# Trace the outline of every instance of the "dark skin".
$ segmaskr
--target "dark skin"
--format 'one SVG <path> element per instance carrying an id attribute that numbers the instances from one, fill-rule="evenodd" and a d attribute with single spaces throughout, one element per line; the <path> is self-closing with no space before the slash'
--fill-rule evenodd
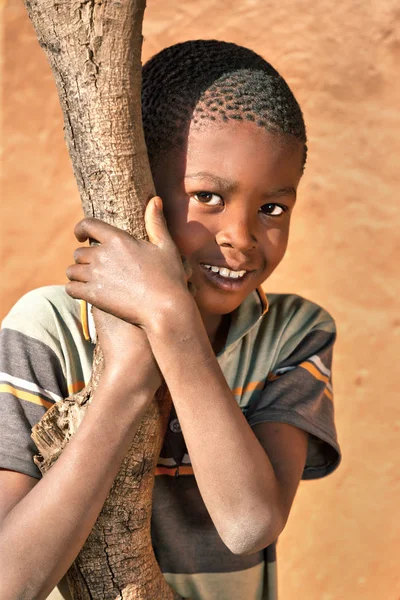
<path id="1" fill-rule="evenodd" d="M 172 151 L 155 172 L 156 189 L 163 199 L 163 211 L 158 208 L 156 198 L 149 202 L 146 212 L 146 227 L 151 242 L 138 242 L 125 233 L 91 218 L 81 221 L 74 232 L 81 243 L 92 237 L 101 244 L 75 251 L 75 265 L 69 267 L 67 291 L 71 296 L 84 299 L 106 312 L 98 312 L 98 335 L 105 357 L 105 370 L 93 402 L 80 428 L 50 472 L 38 483 L 23 474 L 4 472 L 0 475 L 0 563 L 17 564 L 6 589 L 10 598 L 26 589 L 27 576 L 38 598 L 45 597 L 67 569 L 90 532 L 142 416 L 159 385 L 161 373 L 169 387 L 184 435 L 200 492 L 222 540 L 235 553 L 252 553 L 274 542 L 285 525 L 305 463 L 308 439 L 306 432 L 284 423 L 264 423 L 250 429 L 228 386 L 215 357 L 215 349 L 223 344 L 230 313 L 273 272 L 285 254 L 291 214 L 302 170 L 303 147 L 287 138 L 266 132 L 252 123 L 223 122 L 190 129 L 187 151 Z M 210 274 L 210 265 L 246 273 L 230 280 Z M 188 272 L 196 290 L 195 299 L 187 289 Z M 127 382 L 132 361 L 142 366 Z M 38 548 L 42 554 L 39 558 L 44 568 L 37 574 Z M 183 269 L 181 255 L 185 256 L 190 270 Z M 61 522 L 58 508 L 61 502 L 65 508 Z M 110 321 L 115 329 L 112 336 L 108 334 Z M 55 536 L 53 524 L 56 517 L 58 525 Z"/>

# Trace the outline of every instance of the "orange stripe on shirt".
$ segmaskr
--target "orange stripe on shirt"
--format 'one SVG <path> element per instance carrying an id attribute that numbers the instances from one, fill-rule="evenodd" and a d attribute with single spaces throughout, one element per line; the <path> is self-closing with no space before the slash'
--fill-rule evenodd
<path id="1" fill-rule="evenodd" d="M 328 377 L 324 375 L 312 364 L 308 362 L 305 362 L 299 365 L 299 366 L 306 370 L 317 379 L 326 383 L 329 383 L 329 377 Z"/>
<path id="2" fill-rule="evenodd" d="M 323 375 L 315 368 L 311 368 L 310 363 L 306 363 L 299 365 L 303 368 L 308 371 L 319 380 L 323 381 L 328 384 L 328 378 Z M 280 378 L 282 376 L 271 373 L 268 377 L 266 381 L 274 381 Z M 329 399 L 333 401 L 333 395 L 328 388 L 325 388 L 324 393 Z"/>
<path id="3" fill-rule="evenodd" d="M 280 378 L 281 375 L 273 374 L 275 373 L 270 373 L 267 378 L 267 381 L 274 381 Z"/>
<path id="4" fill-rule="evenodd" d="M 162 475 L 175 476 L 177 468 L 177 466 L 172 468 L 160 467 L 156 467 L 155 474 L 156 475 Z M 192 466 L 186 466 L 180 465 L 179 468 L 179 472 L 178 470 L 179 475 L 194 475 Z"/>
<path id="5" fill-rule="evenodd" d="M 20 399 L 39 405 L 49 408 L 55 403 L 45 400 L 39 396 L 29 392 L 15 388 L 8 384 L 0 384 L 0 392 L 9 393 Z"/>
<path id="6" fill-rule="evenodd" d="M 78 392 L 82 390 L 85 386 L 85 382 L 83 381 L 77 381 L 72 384 L 68 385 L 68 392 L 69 394 L 73 394 Z"/>
<path id="7" fill-rule="evenodd" d="M 250 383 L 243 387 L 239 387 L 232 390 L 232 393 L 237 396 L 241 396 L 243 394 L 247 392 L 253 391 L 257 389 L 263 389 L 265 382 L 263 381 L 253 381 L 255 382 L 250 382 Z"/>

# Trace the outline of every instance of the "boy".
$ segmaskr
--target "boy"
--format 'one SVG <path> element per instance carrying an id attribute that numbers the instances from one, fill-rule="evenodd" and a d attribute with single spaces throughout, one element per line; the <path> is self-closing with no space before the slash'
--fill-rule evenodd
<path id="1" fill-rule="evenodd" d="M 285 82 L 269 64 L 248 49 L 218 41 L 194 41 L 167 48 L 146 64 L 143 73 L 143 121 L 157 197 L 146 208 L 146 226 L 151 243 L 136 241 L 125 233 L 92 218 L 81 221 L 74 230 L 79 241 L 94 239 L 101 244 L 76 250 L 67 286 L 44 288 L 26 295 L 5 319 L 3 333 L 4 397 L 1 406 L 0 572 L 8 572 L 1 598 L 42 597 L 60 580 L 87 538 L 140 421 L 160 384 L 160 371 L 168 386 L 174 405 L 161 454 L 154 492 L 152 535 L 156 557 L 169 584 L 191 600 L 276 598 L 274 547 L 287 520 L 300 478 L 322 477 L 336 468 L 340 459 L 333 418 L 330 366 L 335 330 L 331 317 L 317 305 L 294 295 L 269 295 L 268 302 L 260 287 L 281 261 L 286 251 L 290 219 L 306 158 L 306 134 L 301 110 Z M 83 424 L 46 477 L 38 482 L 29 431 L 51 403 L 89 379 L 94 337 L 85 340 L 77 298 L 98 308 L 97 335 L 105 356 L 105 370 Z M 189 293 L 181 256 L 185 256 L 195 297 Z M 102 323 L 113 319 L 112 339 Z"/>

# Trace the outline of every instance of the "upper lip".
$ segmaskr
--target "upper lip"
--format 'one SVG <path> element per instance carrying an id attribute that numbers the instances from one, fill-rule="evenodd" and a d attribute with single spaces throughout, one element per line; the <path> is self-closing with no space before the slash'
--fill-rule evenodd
<path id="1" fill-rule="evenodd" d="M 238 265 L 229 265 L 225 263 L 221 264 L 217 261 L 211 261 L 209 262 L 203 261 L 199 264 L 206 265 L 215 266 L 219 268 L 224 268 L 228 269 L 232 271 L 243 271 L 250 272 L 256 270 L 255 268 L 246 264 Z"/>

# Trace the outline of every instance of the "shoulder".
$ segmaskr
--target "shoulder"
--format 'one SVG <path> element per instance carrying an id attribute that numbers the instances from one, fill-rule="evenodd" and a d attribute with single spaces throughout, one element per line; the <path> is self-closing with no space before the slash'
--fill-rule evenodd
<path id="1" fill-rule="evenodd" d="M 325 309 L 316 303 L 299 295 L 293 294 L 267 294 L 269 309 L 267 314 L 269 318 L 273 318 L 281 321 L 286 324 L 292 322 L 296 323 L 297 325 L 310 326 L 317 324 L 324 326 L 328 329 L 335 330 L 335 322 L 331 314 Z"/>
<path id="2" fill-rule="evenodd" d="M 305 351 L 331 347 L 336 338 L 336 328 L 334 319 L 325 309 L 314 302 L 295 294 L 267 294 L 268 304 L 268 310 L 259 321 L 257 329 L 257 341 L 264 349 L 268 348 L 268 354 L 272 357 L 272 366 L 274 367 L 300 347 Z"/>
<path id="3" fill-rule="evenodd" d="M 269 309 L 265 316 L 269 328 L 274 327 L 275 333 L 283 337 L 283 341 L 292 337 L 301 338 L 314 330 L 320 330 L 331 336 L 336 336 L 336 327 L 334 319 L 330 313 L 318 304 L 298 295 L 292 294 L 268 294 Z"/>
<path id="4" fill-rule="evenodd" d="M 81 311 L 81 302 L 70 298 L 66 292 L 64 286 L 46 286 L 27 293 L 17 302 L 3 321 L 0 338 L 0 355 L 6 372 L 19 377 L 18 373 L 24 371 L 24 378 L 28 381 L 40 379 L 47 382 L 47 388 L 52 389 L 57 387 L 54 381 L 48 381 L 48 374 L 51 370 L 58 383 L 58 388 L 63 388 L 60 379 L 64 378 L 69 394 L 82 388 L 90 376 L 94 346 L 85 335 Z"/>
<path id="5" fill-rule="evenodd" d="M 14 348 L 18 347 L 31 348 L 30 352 L 34 353 L 40 349 L 46 348 L 57 356 L 62 362 L 73 360 L 74 356 L 90 354 L 90 344 L 85 338 L 81 316 L 81 303 L 69 297 L 65 291 L 64 286 L 47 286 L 33 290 L 21 297 L 2 322 L 2 340 L 6 347 Z"/>
<path id="6" fill-rule="evenodd" d="M 80 303 L 69 297 L 65 291 L 64 286 L 59 286 L 49 286 L 43 287 L 30 291 L 19 299 L 2 322 L 2 328 L 11 329 L 35 337 L 42 332 L 46 331 L 49 334 L 59 334 L 63 326 L 76 325 L 80 320 Z"/>
<path id="7" fill-rule="evenodd" d="M 9 316 L 30 312 L 42 312 L 45 308 L 55 307 L 71 311 L 75 311 L 75 306 L 79 306 L 79 302 L 67 295 L 64 285 L 51 285 L 42 287 L 29 291 L 18 300 L 12 308 L 6 318 L 6 321 Z"/>
<path id="8" fill-rule="evenodd" d="M 333 347 L 336 337 L 336 329 L 334 320 L 329 312 L 314 302 L 294 294 L 271 294 L 267 296 L 269 301 L 269 310 L 264 316 L 260 331 L 264 346 L 269 351 L 262 354 L 269 359 L 268 368 L 269 374 L 265 385 L 259 396 L 246 413 L 246 417 L 251 426 L 269 421 L 289 424 L 310 433 L 306 464 L 302 479 L 311 479 L 324 476 L 333 471 L 340 463 L 340 453 L 334 419 L 333 393 L 331 372 Z"/>

